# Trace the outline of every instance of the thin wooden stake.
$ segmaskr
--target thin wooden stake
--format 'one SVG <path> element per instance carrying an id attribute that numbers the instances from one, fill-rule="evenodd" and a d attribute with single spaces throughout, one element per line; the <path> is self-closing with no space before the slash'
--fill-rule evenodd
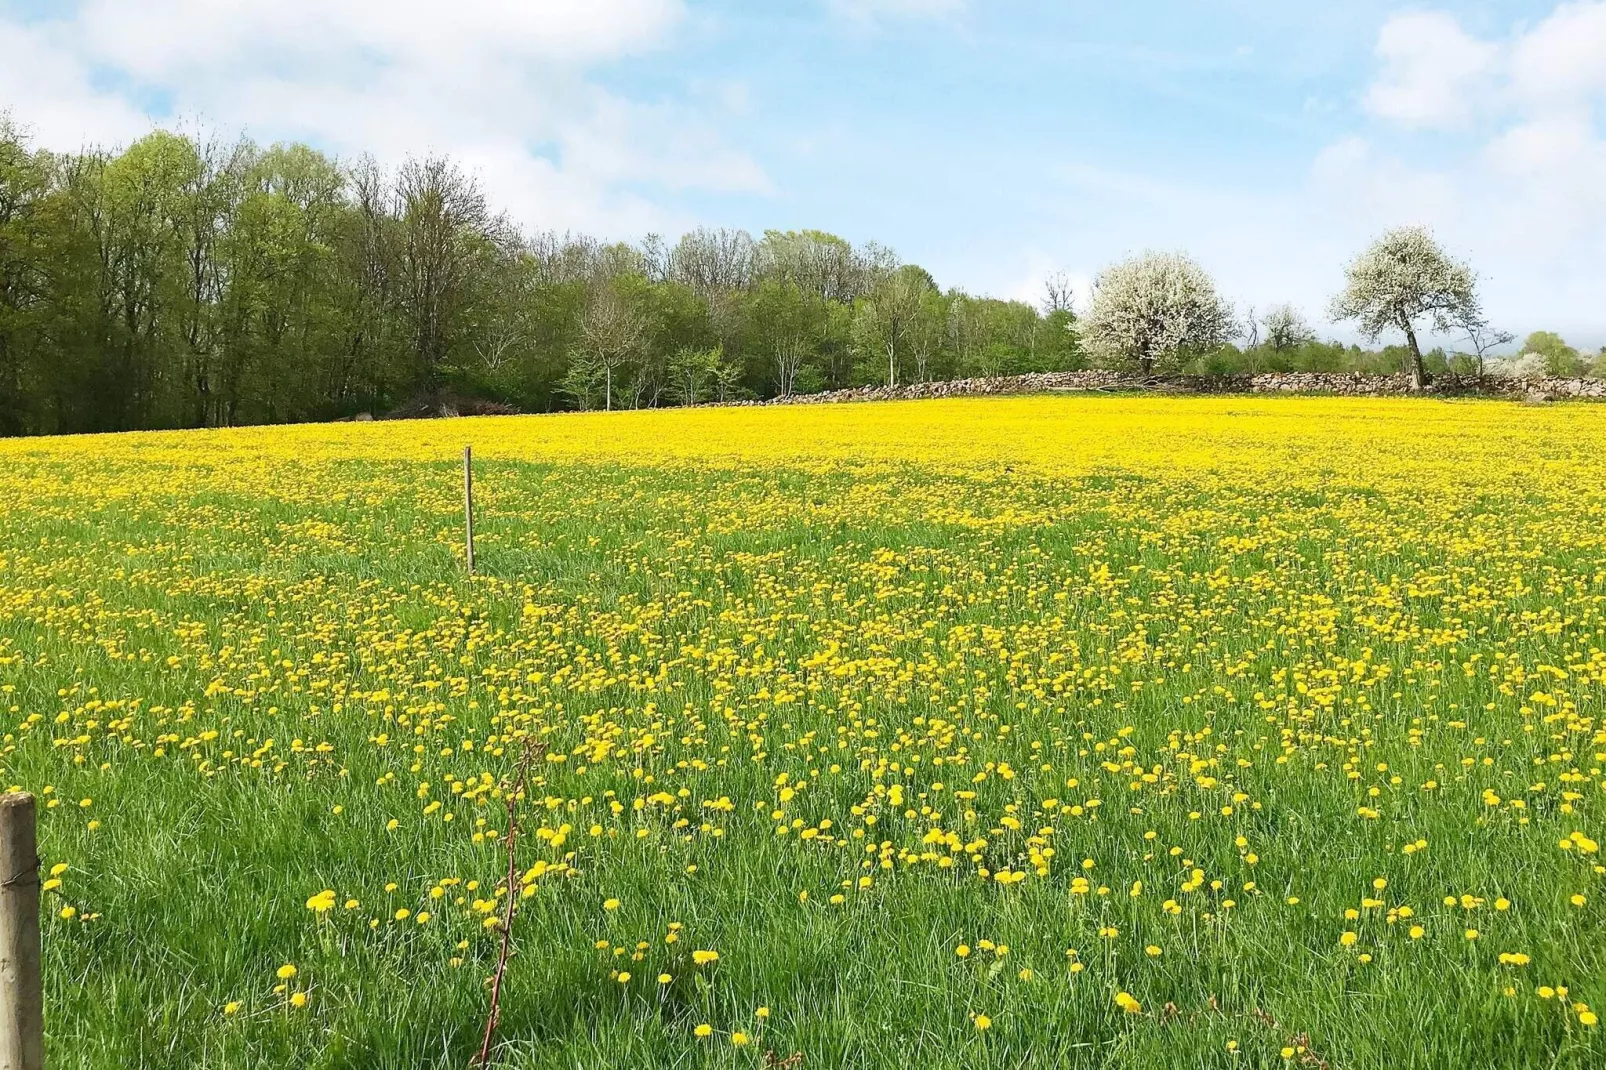
<path id="1" fill-rule="evenodd" d="M 473 507 L 473 478 L 471 446 L 465 445 L 463 452 L 463 478 L 465 514 L 466 560 L 468 574 L 472 575 L 475 570 L 475 549 Z"/>
<path id="2" fill-rule="evenodd" d="M 40 885 L 36 835 L 36 803 L 33 794 L 19 792 L 0 795 L 0 1068 L 7 1070 L 43 1070 L 43 1007 L 39 911 Z"/>

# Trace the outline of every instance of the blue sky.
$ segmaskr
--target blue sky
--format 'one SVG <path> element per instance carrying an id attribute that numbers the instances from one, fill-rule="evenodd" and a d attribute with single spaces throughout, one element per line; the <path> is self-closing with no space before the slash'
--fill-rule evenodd
<path id="1" fill-rule="evenodd" d="M 52 148 L 126 141 L 159 122 L 268 140 L 299 137 L 347 157 L 367 150 L 389 163 L 426 150 L 458 154 L 522 225 L 632 238 L 705 224 L 763 229 L 812 226 L 889 245 L 953 287 L 1034 299 L 1047 272 L 1063 269 L 1090 283 L 1104 264 L 1142 248 L 1186 249 L 1207 265 L 1240 308 L 1291 299 L 1318 322 L 1346 259 L 1384 226 L 1422 221 L 1479 270 L 1490 311 L 1510 330 L 1559 329 L 1581 344 L 1606 344 L 1606 63 L 1606 0 L 1403 4 L 1374 0 L 1322 4 L 1234 0 L 1118 4 L 1013 0 L 453 0 L 0 0 L 0 55 L 24 58 L 0 70 L 0 101 Z"/>

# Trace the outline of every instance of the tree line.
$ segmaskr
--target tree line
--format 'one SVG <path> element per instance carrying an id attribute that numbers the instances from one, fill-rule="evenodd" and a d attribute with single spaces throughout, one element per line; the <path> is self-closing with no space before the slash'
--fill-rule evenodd
<path id="1" fill-rule="evenodd" d="M 470 404 L 527 411 L 628 408 L 765 398 L 829 389 L 1100 366 L 1207 374 L 1291 370 L 1482 374 L 1485 355 L 1511 339 L 1482 320 L 1470 270 L 1448 259 L 1423 231 L 1393 232 L 1353 264 L 1333 317 L 1356 319 L 1368 338 L 1399 330 L 1402 344 L 1373 350 L 1321 341 L 1291 305 L 1238 317 L 1200 266 L 1180 254 L 1144 254 L 1103 271 L 1081 321 L 1064 275 L 1048 279 L 1038 305 L 942 290 L 928 272 L 874 243 L 855 244 L 826 232 L 698 229 L 671 243 L 655 235 L 633 244 L 521 230 L 490 204 L 476 179 L 446 157 L 413 159 L 390 171 L 367 158 L 345 164 L 303 144 L 224 143 L 158 130 L 122 149 L 56 153 L 34 148 L 19 126 L 0 114 L 0 434 L 38 434 L 303 421 Z M 1549 334 L 1527 346 L 1538 370 L 1606 368 Z M 1420 351 L 1417 326 L 1466 331 L 1471 352 Z"/>
<path id="2" fill-rule="evenodd" d="M 1099 365 L 1139 371 L 1217 375 L 1281 371 L 1405 373 L 1417 390 L 1439 375 L 1478 380 L 1491 373 L 1518 377 L 1606 375 L 1606 346 L 1596 355 L 1581 353 L 1552 331 L 1532 332 L 1514 354 L 1502 354 L 1516 336 L 1495 326 L 1485 312 L 1472 268 L 1448 254 L 1425 227 L 1404 226 L 1386 232 L 1345 267 L 1343 288 L 1331 301 L 1328 312 L 1333 322 L 1354 322 L 1362 336 L 1374 343 L 1389 335 L 1399 339 L 1374 352 L 1322 341 L 1292 305 L 1277 305 L 1258 316 L 1252 307 L 1241 321 L 1205 269 L 1184 254 L 1148 252 L 1113 265 L 1098 275 L 1086 319 L 1079 325 L 1092 360 Z M 1427 332 L 1458 338 L 1458 347 L 1423 350 L 1419 336 Z"/>
<path id="3" fill-rule="evenodd" d="M 157 131 L 120 150 L 61 154 L 34 149 L 15 124 L 0 119 L 0 434 L 52 433 L 327 419 L 455 398 L 491 399 L 525 411 L 699 403 L 880 383 L 1072 368 L 1081 360 L 1068 291 L 1047 308 L 941 290 L 927 272 L 873 243 L 858 245 L 819 231 L 696 230 L 674 242 L 608 243 L 581 236 L 523 232 L 492 207 L 475 179 L 447 158 L 415 159 L 390 172 L 365 159 L 347 166 L 305 145 L 224 144 Z"/>

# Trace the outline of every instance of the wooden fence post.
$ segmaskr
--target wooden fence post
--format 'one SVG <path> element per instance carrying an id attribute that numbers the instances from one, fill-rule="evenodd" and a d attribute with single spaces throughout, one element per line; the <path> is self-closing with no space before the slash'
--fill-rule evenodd
<path id="1" fill-rule="evenodd" d="M 475 553 L 473 515 L 473 479 L 471 446 L 465 445 L 463 452 L 463 478 L 465 514 L 466 560 L 468 574 L 472 575 L 475 570 Z"/>
<path id="2" fill-rule="evenodd" d="M 39 859 L 36 838 L 36 803 L 33 794 L 19 792 L 0 795 L 0 1070 L 43 1070 L 43 1004 L 41 962 Z"/>

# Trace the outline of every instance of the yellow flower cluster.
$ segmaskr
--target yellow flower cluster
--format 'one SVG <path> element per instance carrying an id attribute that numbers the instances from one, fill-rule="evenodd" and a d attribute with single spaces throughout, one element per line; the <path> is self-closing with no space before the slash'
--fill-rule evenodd
<path id="1" fill-rule="evenodd" d="M 1606 409 L 1411 400 L 1030 398 L 277 428 L 0 443 L 0 658 L 6 778 L 41 795 L 55 940 L 86 939 L 146 896 L 107 876 L 191 819 L 203 825 L 174 866 L 208 874 L 193 892 L 276 918 L 273 959 L 194 975 L 212 1015 L 247 1027 L 246 987 L 292 956 L 320 978 L 316 1001 L 282 967 L 274 1012 L 358 1005 L 373 977 L 447 962 L 476 999 L 512 903 L 520 940 L 571 963 L 607 1001 L 689 1037 L 770 1044 L 765 968 L 803 958 L 788 941 L 837 941 L 810 976 L 851 989 L 873 972 L 951 1000 L 952 1045 L 1008 1046 L 1071 1004 L 1110 1034 L 1231 1015 L 1209 1049 L 1306 1059 L 1310 1038 L 1270 1020 L 1253 993 L 1327 985 L 1299 1025 L 1341 1053 L 1361 1003 L 1406 1038 L 1420 1009 L 1396 993 L 1421 990 L 1442 1016 L 1497 1014 L 1535 1064 L 1599 1053 L 1594 1004 L 1606 995 L 1598 953 L 1606 751 Z M 467 439 L 480 457 L 479 576 L 463 577 L 456 453 Z M 204 869 L 219 842 L 237 859 L 296 857 L 294 879 Z M 195 798 L 243 800 L 254 825 L 231 840 Z M 542 745 L 522 798 L 510 800 L 513 769 L 531 741 Z M 519 809 L 516 868 L 507 868 L 508 803 Z M 126 817 L 139 803 L 161 808 L 171 827 Z"/>

